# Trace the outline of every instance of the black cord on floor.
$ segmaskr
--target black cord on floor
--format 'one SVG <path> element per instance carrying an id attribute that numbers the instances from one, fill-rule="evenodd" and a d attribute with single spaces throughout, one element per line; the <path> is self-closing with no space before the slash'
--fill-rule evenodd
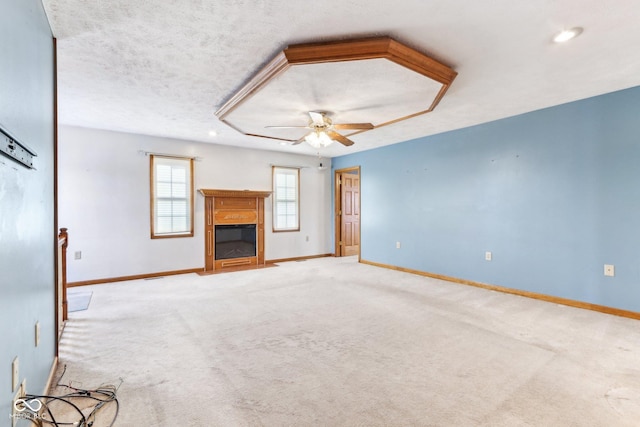
<path id="1" fill-rule="evenodd" d="M 67 426 L 88 427 L 92 427 L 95 423 L 98 412 L 111 405 L 115 405 L 114 415 L 108 427 L 113 427 L 117 418 L 119 411 L 119 402 L 117 398 L 117 391 L 122 383 L 122 379 L 117 387 L 114 385 L 103 385 L 93 389 L 86 389 L 74 387 L 66 384 L 61 384 L 61 381 L 66 372 L 66 364 L 62 373 L 55 387 L 63 387 L 72 391 L 62 395 L 26 395 L 25 399 L 29 400 L 38 399 L 42 405 L 38 414 L 33 414 L 33 421 L 36 425 L 41 426 L 45 424 L 57 427 Z M 67 422 L 57 421 L 50 404 L 54 402 L 62 402 L 72 407 L 78 413 L 79 417 L 76 421 Z M 88 415 L 83 414 L 81 407 L 85 409 L 92 408 Z M 94 401 L 93 407 L 85 405 L 87 400 Z M 51 419 L 45 419 L 47 414 Z"/>

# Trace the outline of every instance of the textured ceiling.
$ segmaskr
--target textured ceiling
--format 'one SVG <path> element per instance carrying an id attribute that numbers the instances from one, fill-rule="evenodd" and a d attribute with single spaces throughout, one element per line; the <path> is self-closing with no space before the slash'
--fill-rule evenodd
<path id="1" fill-rule="evenodd" d="M 460 128 L 634 86 L 640 85 L 640 2 L 636 0 L 605 2 L 598 0 L 541 0 L 529 2 L 508 0 L 485 2 L 454 0 L 407 0 L 394 2 L 370 0 L 327 0 L 322 2 L 247 0 L 223 1 L 187 0 L 124 1 L 42 0 L 58 42 L 59 120 L 64 124 L 279 151 L 316 154 L 316 150 L 306 144 L 283 146 L 276 140 L 246 136 L 219 121 L 213 113 L 276 54 L 291 44 L 376 36 L 391 37 L 452 67 L 459 75 L 433 112 L 351 137 L 356 144 L 348 148 L 335 143 L 321 152 L 322 156 L 337 156 Z M 561 46 L 550 42 L 554 32 L 576 26 L 585 27 L 582 36 Z M 353 105 L 360 106 L 357 93 L 353 94 Z M 296 118 L 282 117 L 283 124 Z M 208 136 L 211 130 L 218 132 L 216 137 Z"/>

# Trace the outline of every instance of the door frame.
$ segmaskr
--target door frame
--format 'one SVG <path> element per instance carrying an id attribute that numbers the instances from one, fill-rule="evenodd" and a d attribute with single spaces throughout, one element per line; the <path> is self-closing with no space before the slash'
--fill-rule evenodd
<path id="1" fill-rule="evenodd" d="M 361 217 L 362 211 L 361 196 L 362 178 L 360 165 L 334 170 L 334 257 L 342 257 L 342 252 L 340 243 L 341 233 L 341 212 L 342 208 L 341 191 L 339 178 L 342 174 L 356 171 L 359 178 L 358 202 L 360 209 L 360 219 L 358 222 L 358 232 L 360 239 L 360 243 L 358 249 L 358 261 L 361 261 L 361 247 L 362 243 L 361 234 Z"/>

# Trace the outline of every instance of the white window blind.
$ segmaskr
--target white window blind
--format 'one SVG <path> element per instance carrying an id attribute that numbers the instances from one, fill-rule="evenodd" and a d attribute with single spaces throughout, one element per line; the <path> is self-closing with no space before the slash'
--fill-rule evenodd
<path id="1" fill-rule="evenodd" d="M 299 172 L 299 168 L 273 167 L 273 231 L 299 231 Z"/>
<path id="2" fill-rule="evenodd" d="M 151 238 L 163 237 L 176 237 L 193 236 L 193 159 L 166 157 L 151 155 L 151 165 L 152 175 L 151 184 L 152 204 L 151 209 L 152 217 Z"/>

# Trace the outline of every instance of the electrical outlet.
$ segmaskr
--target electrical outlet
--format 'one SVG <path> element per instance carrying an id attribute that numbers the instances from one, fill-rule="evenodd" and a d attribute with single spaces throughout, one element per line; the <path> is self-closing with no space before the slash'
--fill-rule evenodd
<path id="1" fill-rule="evenodd" d="M 75 260 L 79 260 L 82 259 L 82 252 L 80 251 L 75 251 L 74 254 L 74 258 Z"/>
<path id="2" fill-rule="evenodd" d="M 306 238 L 306 242 L 309 242 L 309 237 L 307 234 Z"/>
<path id="3" fill-rule="evenodd" d="M 397 241 L 399 242 L 396 242 L 396 249 L 400 249 L 401 247 L 401 242 Z"/>
<path id="4" fill-rule="evenodd" d="M 485 253 L 485 260 L 487 261 L 491 261 L 492 259 L 492 252 L 488 251 L 486 252 Z"/>
<path id="5" fill-rule="evenodd" d="M 35 324 L 35 346 L 37 347 L 39 346 L 40 338 L 40 325 L 38 320 Z"/>
<path id="6" fill-rule="evenodd" d="M 13 360 L 12 365 L 12 387 L 11 389 L 13 393 L 18 388 L 19 382 L 19 360 L 17 355 Z"/>
<path id="7" fill-rule="evenodd" d="M 604 267 L 604 275 L 613 277 L 615 274 L 615 269 L 614 265 L 609 265 L 605 264 Z"/>

